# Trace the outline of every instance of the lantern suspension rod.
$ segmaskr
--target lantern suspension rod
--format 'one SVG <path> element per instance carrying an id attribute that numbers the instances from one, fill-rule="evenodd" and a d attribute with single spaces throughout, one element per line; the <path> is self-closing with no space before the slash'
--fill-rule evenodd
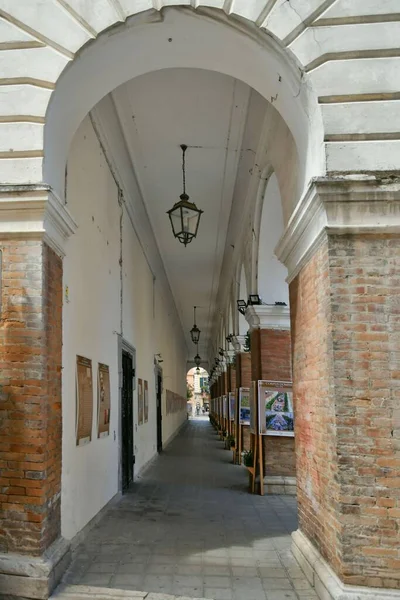
<path id="1" fill-rule="evenodd" d="M 183 194 L 186 195 L 186 186 L 185 159 L 185 154 L 187 149 L 187 145 L 183 144 L 181 145 L 182 153 L 182 166 L 183 186 Z"/>

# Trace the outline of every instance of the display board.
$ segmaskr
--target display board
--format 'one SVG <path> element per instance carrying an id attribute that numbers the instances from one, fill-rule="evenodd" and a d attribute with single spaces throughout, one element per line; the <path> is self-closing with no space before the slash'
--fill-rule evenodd
<path id="1" fill-rule="evenodd" d="M 259 425 L 259 433 L 262 435 L 283 436 L 294 437 L 294 422 L 292 382 L 266 381 L 258 381 L 258 395 L 260 422 Z"/>
<path id="2" fill-rule="evenodd" d="M 110 412 L 110 381 L 109 366 L 104 364 L 98 363 L 98 394 L 97 392 L 98 399 L 98 437 L 101 438 L 109 436 Z"/>
<path id="3" fill-rule="evenodd" d="M 239 425 L 250 425 L 250 389 L 242 387 L 239 390 Z"/>
<path id="4" fill-rule="evenodd" d="M 166 413 L 169 414 L 185 410 L 187 403 L 187 399 L 174 392 L 170 391 L 171 390 L 166 390 Z"/>
<path id="5" fill-rule="evenodd" d="M 76 444 L 80 446 L 87 444 L 91 441 L 92 432 L 93 410 L 93 391 L 92 368 L 92 360 L 77 355 L 76 360 Z"/>
<path id="6" fill-rule="evenodd" d="M 229 395 L 229 420 L 234 422 L 235 418 L 236 400 L 236 393 L 234 392 L 230 392 Z"/>
<path id="7" fill-rule="evenodd" d="M 144 405 L 143 386 L 143 382 L 141 378 L 139 378 L 138 381 L 138 425 L 140 425 L 144 423 Z"/>
<path id="8" fill-rule="evenodd" d="M 225 394 L 222 398 L 222 403 L 223 417 L 224 419 L 228 419 L 228 398 Z"/>
<path id="9" fill-rule="evenodd" d="M 145 423 L 148 422 L 149 413 L 149 409 L 148 390 L 148 382 L 146 379 L 144 382 L 144 421 Z"/>

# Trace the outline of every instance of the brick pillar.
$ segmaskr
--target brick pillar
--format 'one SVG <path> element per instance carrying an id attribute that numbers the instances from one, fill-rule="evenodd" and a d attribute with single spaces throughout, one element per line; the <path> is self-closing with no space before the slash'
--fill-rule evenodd
<path id="1" fill-rule="evenodd" d="M 7 224 L 16 216 L 10 235 L 0 240 L 1 260 L 0 373 L 0 551 L 0 594 L 30 598 L 46 598 L 69 562 L 69 546 L 60 537 L 62 419 L 61 411 L 62 325 L 62 263 L 60 245 L 73 230 L 73 222 L 63 206 L 41 186 L 21 186 L 16 190 L 4 185 L 0 190 L 0 199 L 7 207 Z M 52 224 L 57 223 L 57 231 L 47 231 L 44 239 L 43 230 L 47 227 L 46 212 L 52 208 Z M 31 221 L 20 220 L 26 215 Z M 29 229 L 29 237 L 23 234 Z"/>
<path id="2" fill-rule="evenodd" d="M 260 305 L 261 306 L 249 306 L 245 314 L 250 327 L 251 353 L 251 371 L 252 381 L 256 382 L 259 380 L 292 381 L 291 352 L 290 319 L 289 309 L 285 307 Z M 296 491 L 296 466 L 295 441 L 293 437 L 279 436 L 263 436 L 264 480 L 267 493 L 288 494 L 294 495 Z"/>
<path id="3" fill-rule="evenodd" d="M 306 199 L 307 211 L 300 210 L 276 250 L 289 269 L 292 330 L 299 521 L 299 531 L 295 533 L 293 549 L 308 576 L 323 593 L 330 593 L 329 598 L 370 598 L 366 591 L 351 586 L 366 586 L 395 589 L 390 598 L 400 598 L 400 311 L 400 194 L 398 184 L 380 185 L 374 181 L 341 181 L 324 180 L 315 182 Z M 374 598 L 383 597 L 379 591 L 373 591 Z M 331 575 L 328 564 L 337 575 Z"/>
<path id="4" fill-rule="evenodd" d="M 244 352 L 242 351 L 236 354 L 236 372 L 237 388 L 244 387 L 251 387 L 251 354 L 248 352 Z M 250 433 L 248 424 L 241 427 L 242 435 L 242 450 L 250 450 Z"/>

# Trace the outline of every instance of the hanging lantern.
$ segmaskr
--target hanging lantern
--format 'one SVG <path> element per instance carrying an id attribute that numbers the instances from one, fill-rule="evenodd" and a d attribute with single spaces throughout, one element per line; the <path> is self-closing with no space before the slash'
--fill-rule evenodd
<path id="1" fill-rule="evenodd" d="M 197 327 L 196 322 L 196 306 L 194 306 L 194 324 L 191 330 L 190 331 L 191 338 L 193 343 L 197 345 L 199 341 L 201 330 Z"/>
<path id="2" fill-rule="evenodd" d="M 182 161 L 183 181 L 183 192 L 180 197 L 180 201 L 176 203 L 167 213 L 169 216 L 174 236 L 177 239 L 186 246 L 188 244 L 196 237 L 199 225 L 201 215 L 203 211 L 197 208 L 195 204 L 189 201 L 189 197 L 186 192 L 185 153 L 187 149 L 187 145 L 181 145 L 182 153 L 183 157 Z"/>

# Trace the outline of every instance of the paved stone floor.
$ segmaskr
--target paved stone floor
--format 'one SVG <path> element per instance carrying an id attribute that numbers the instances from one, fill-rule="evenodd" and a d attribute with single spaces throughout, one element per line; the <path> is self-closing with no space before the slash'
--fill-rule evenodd
<path id="1" fill-rule="evenodd" d="M 68 583 L 172 594 L 196 598 L 211 598 L 215 600 L 309 600 L 317 598 L 290 551 L 290 533 L 297 527 L 296 504 L 295 498 L 287 496 L 253 496 L 247 492 L 247 471 L 242 467 L 231 465 L 232 453 L 223 449 L 222 444 L 206 418 L 194 419 L 188 423 L 167 449 L 135 483 L 131 491 L 106 514 L 78 548 L 71 568 L 64 579 Z"/>

